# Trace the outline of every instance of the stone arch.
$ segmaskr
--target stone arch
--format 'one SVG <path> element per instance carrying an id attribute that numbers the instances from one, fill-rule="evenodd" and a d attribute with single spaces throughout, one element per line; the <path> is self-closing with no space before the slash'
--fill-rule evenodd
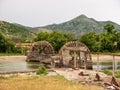
<path id="1" fill-rule="evenodd" d="M 67 67 L 72 67 L 77 68 L 75 67 L 80 68 L 85 68 L 92 69 L 92 62 L 89 48 L 83 43 L 81 42 L 75 41 L 71 41 L 69 42 L 68 42 L 64 45 L 63 45 L 59 51 L 59 54 L 63 63 L 63 65 L 65 65 Z"/>
<path id="2" fill-rule="evenodd" d="M 34 43 L 33 43 L 30 49 L 27 53 L 27 61 L 41 61 L 50 59 L 50 57 L 54 54 L 54 50 L 52 46 L 49 42 L 45 41 L 39 41 Z"/>

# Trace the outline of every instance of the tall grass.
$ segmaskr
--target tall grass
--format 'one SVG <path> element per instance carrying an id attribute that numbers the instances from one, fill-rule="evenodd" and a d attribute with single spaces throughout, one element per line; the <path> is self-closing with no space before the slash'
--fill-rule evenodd
<path id="1" fill-rule="evenodd" d="M 58 76 L 30 76 L 32 77 L 28 76 L 30 77 L 26 76 L 17 76 L 19 77 L 15 77 L 4 79 L 5 78 L 0 78 L 0 90 L 100 90 L 99 87 L 95 86 L 86 86 L 86 85 L 84 86 L 77 84 L 71 82 L 65 79 L 62 78 L 64 77 Z"/>
<path id="2" fill-rule="evenodd" d="M 112 72 L 110 70 L 104 69 L 102 72 L 108 75 L 112 75 Z"/>
<path id="3" fill-rule="evenodd" d="M 108 75 L 112 76 L 112 70 L 108 70 L 106 69 L 102 71 L 104 73 Z M 115 73 L 115 77 L 118 78 L 120 78 L 120 70 L 117 70 Z"/>
<path id="4" fill-rule="evenodd" d="M 119 70 L 115 72 L 115 76 L 116 78 L 120 78 L 120 70 Z"/>

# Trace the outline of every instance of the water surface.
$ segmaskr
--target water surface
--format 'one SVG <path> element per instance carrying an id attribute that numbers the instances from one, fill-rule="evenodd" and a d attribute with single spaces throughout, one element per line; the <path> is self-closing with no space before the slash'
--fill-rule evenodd
<path id="1" fill-rule="evenodd" d="M 40 63 L 38 62 L 27 62 L 24 60 L 20 60 L 20 58 L 15 58 L 18 60 L 5 60 L 7 61 L 2 60 L 2 62 L 0 59 L 0 72 L 7 71 L 17 71 L 30 70 L 37 69 L 40 65 Z M 108 69 L 112 69 L 112 61 L 108 61 L 110 62 L 100 62 L 99 65 L 99 70 Z M 118 69 L 120 69 L 120 60 L 118 63 L 118 60 L 115 64 L 115 68 Z M 95 61 L 93 64 L 93 70 L 97 70 L 97 64 Z"/>
<path id="2" fill-rule="evenodd" d="M 14 61 L 10 62 L 12 61 L 8 61 L 4 62 L 6 61 L 2 62 L 0 60 L 0 71 L 17 71 L 30 70 L 37 69 L 39 67 L 39 63 L 37 62 L 33 62 L 19 61 Z"/>

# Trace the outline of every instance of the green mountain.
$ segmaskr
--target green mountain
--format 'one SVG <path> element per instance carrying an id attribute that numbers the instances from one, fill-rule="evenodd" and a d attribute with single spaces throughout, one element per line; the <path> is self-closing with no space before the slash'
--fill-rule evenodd
<path id="1" fill-rule="evenodd" d="M 29 27 L 29 28 L 18 24 L 14 24 L 3 21 L 0 21 L 0 33 L 1 33 L 6 37 L 10 39 L 15 42 L 19 42 L 30 41 L 32 39 L 33 39 L 34 36 L 35 38 L 35 33 L 34 33 L 27 29 L 33 29 Z"/>
<path id="2" fill-rule="evenodd" d="M 48 25 L 40 28 L 44 28 L 50 30 L 48 29 L 52 30 L 56 30 L 64 32 L 71 32 L 75 34 L 77 36 L 82 35 L 89 32 L 94 31 L 98 33 L 100 33 L 104 31 L 103 29 L 104 25 L 108 24 L 109 23 L 113 24 L 114 25 L 116 30 L 119 31 L 120 31 L 120 25 L 117 24 L 111 21 L 98 21 L 92 18 L 88 18 L 88 17 L 84 15 L 81 15 L 69 21 L 59 24 L 56 24 Z"/>
<path id="3" fill-rule="evenodd" d="M 16 42 L 19 42 L 30 41 L 40 32 L 48 32 L 50 33 L 57 30 L 63 32 L 72 32 L 76 37 L 80 35 L 82 35 L 86 33 L 94 31 L 98 33 L 100 33 L 104 31 L 103 26 L 109 23 L 110 23 L 114 25 L 116 30 L 119 31 L 120 31 L 120 25 L 118 25 L 118 24 L 111 21 L 98 21 L 92 18 L 88 18 L 88 17 L 84 15 L 81 15 L 69 21 L 59 24 L 55 24 L 49 25 L 42 27 L 26 27 L 26 26 L 14 23 L 4 22 L 6 21 L 0 21 L 0 33 L 1 33 L 6 37 Z"/>
<path id="4" fill-rule="evenodd" d="M 54 31 L 46 28 L 36 27 L 34 28 L 32 28 L 31 31 L 37 34 L 41 32 L 46 32 L 50 33 Z M 29 30 L 30 30 L 30 29 L 29 28 Z"/>

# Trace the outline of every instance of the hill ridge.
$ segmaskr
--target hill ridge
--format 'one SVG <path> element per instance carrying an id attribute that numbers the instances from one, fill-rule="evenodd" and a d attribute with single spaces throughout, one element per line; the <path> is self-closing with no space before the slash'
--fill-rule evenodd
<path id="1" fill-rule="evenodd" d="M 0 21 L 0 33 L 2 33 L 5 37 L 10 39 L 11 40 L 15 42 L 22 42 L 26 40 L 31 40 L 34 36 L 35 34 L 27 29 L 25 26 L 13 24 L 5 21 Z"/>
<path id="2" fill-rule="evenodd" d="M 34 38 L 36 34 L 38 34 L 40 32 L 48 32 L 50 33 L 54 31 L 68 32 L 72 32 L 77 37 L 89 32 L 93 32 L 100 33 L 104 31 L 103 27 L 105 27 L 103 26 L 109 23 L 114 25 L 116 30 L 119 31 L 120 31 L 120 25 L 114 22 L 110 21 L 98 21 L 93 18 L 90 18 L 83 14 L 81 14 L 81 15 L 74 18 L 68 21 L 62 22 L 64 23 L 57 24 L 53 24 L 40 27 L 32 27 L 26 26 L 19 24 L 15 23 L 11 23 L 4 21 L 0 21 L 0 33 L 4 34 L 5 36 L 9 38 L 13 37 L 18 38 L 24 38 L 24 40 L 28 39 L 30 40 Z"/>
<path id="3" fill-rule="evenodd" d="M 53 30 L 56 30 L 64 32 L 74 32 L 72 33 L 76 34 L 76 36 L 82 35 L 88 32 L 94 31 L 95 32 L 100 33 L 104 31 L 103 29 L 104 25 L 108 24 L 109 23 L 113 24 L 115 27 L 116 30 L 117 28 L 117 31 L 120 31 L 120 25 L 118 25 L 118 24 L 111 21 L 98 21 L 93 18 L 90 18 L 83 14 L 79 16 L 70 20 L 59 24 L 55 24 L 49 25 L 42 27 L 41 28 Z"/>

